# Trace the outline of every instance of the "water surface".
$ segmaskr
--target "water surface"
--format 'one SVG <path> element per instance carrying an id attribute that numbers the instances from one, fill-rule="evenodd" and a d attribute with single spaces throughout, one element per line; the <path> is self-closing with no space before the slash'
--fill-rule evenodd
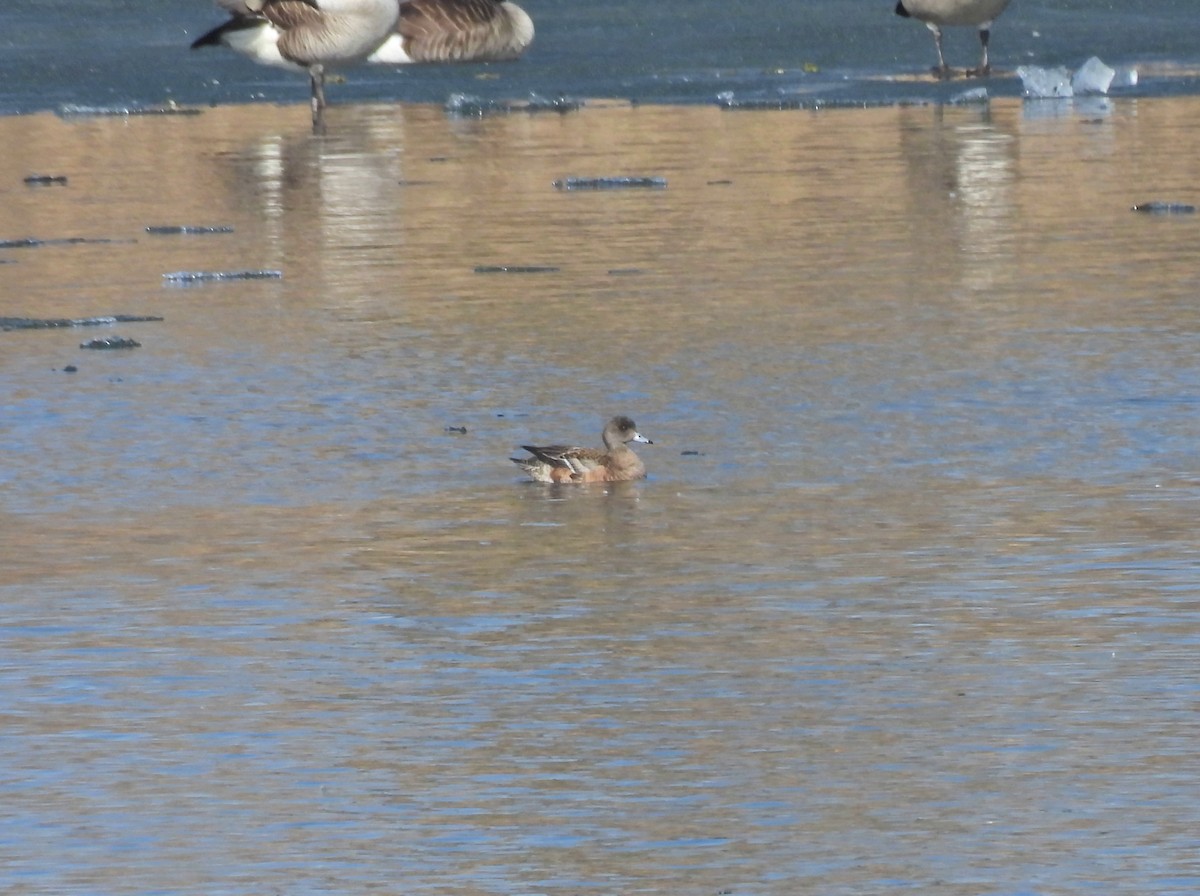
<path id="1" fill-rule="evenodd" d="M 1184 98 L 1069 105 L 735 113 L 704 106 L 591 107 L 576 115 L 448 119 L 436 107 L 341 104 L 329 138 L 312 138 L 301 106 L 228 106 L 187 117 L 64 120 L 48 114 L 0 119 L 0 239 L 88 240 L 0 250 L 0 306 L 8 316 L 163 315 L 164 321 L 104 328 L 143 343 L 128 352 L 81 351 L 92 330 L 0 332 L 0 882 L 11 893 L 709 893 L 1186 894 L 1200 886 L 1196 856 L 1197 406 L 1200 401 L 1197 217 L 1137 215 L 1135 202 L 1195 202 L 1197 102 Z M 507 458 L 522 441 L 595 440 L 605 416 L 628 412 L 651 439 L 648 481 L 606 487 L 550 488 L 524 483 Z M 668 189 L 564 194 L 551 185 L 565 175 L 665 176 Z M 164 272 L 278 269 L 283 279 L 168 287 Z M 145 226 L 232 225 L 233 234 L 153 236 Z M 528 275 L 476 273 L 495 264 L 558 268 Z M 67 186 L 26 187 L 33 171 L 68 176 Z"/>

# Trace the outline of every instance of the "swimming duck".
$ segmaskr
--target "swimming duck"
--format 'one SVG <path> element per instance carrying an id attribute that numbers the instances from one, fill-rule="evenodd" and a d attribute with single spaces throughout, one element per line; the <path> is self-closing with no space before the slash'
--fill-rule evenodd
<path id="1" fill-rule="evenodd" d="M 635 422 L 626 416 L 618 416 L 611 419 L 603 429 L 602 438 L 605 450 L 563 446 L 521 446 L 532 457 L 510 459 L 523 469 L 535 481 L 549 483 L 594 482 L 613 482 L 640 479 L 646 475 L 645 465 L 629 446 L 628 442 L 653 443 L 638 432 Z"/>

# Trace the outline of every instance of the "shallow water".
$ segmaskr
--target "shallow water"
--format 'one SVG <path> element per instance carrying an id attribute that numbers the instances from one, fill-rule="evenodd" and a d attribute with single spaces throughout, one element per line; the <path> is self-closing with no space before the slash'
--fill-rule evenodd
<path id="1" fill-rule="evenodd" d="M 762 113 L 699 107 L 591 107 L 576 115 L 449 119 L 432 106 L 338 106 L 329 138 L 310 137 L 302 107 L 233 106 L 190 117 L 62 120 L 51 115 L 0 119 L 0 239 L 106 239 L 0 250 L 2 316 L 163 315 L 162 323 L 0 333 L 0 606 L 0 881 L 8 893 L 866 893 L 1195 893 L 1198 590 L 1197 585 L 1198 217 L 1138 215 L 1135 202 L 1195 202 L 1197 101 L 1160 99 L 1054 106 L 998 101 L 985 108 Z M 649 437 L 646 482 L 553 489 L 521 482 L 507 456 L 530 439 L 595 441 L 604 417 L 629 412 Z M 551 184 L 563 176 L 665 176 L 668 189 L 562 193 Z M 164 272 L 280 269 L 283 279 L 167 286 Z M 233 234 L 152 236 L 147 225 L 232 225 Z M 143 343 L 134 351 L 83 352 L 80 341 L 116 333 Z M 26 187 L 32 172 L 68 176 L 66 186 Z M 540 273 L 476 273 L 495 265 L 553 267 Z"/>

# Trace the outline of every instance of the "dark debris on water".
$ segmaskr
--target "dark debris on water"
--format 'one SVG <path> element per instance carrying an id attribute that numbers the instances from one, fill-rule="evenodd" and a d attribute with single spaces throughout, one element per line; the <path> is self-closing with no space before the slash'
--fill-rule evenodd
<path id="1" fill-rule="evenodd" d="M 198 115 L 202 113 L 203 109 L 179 106 L 173 103 L 168 103 L 164 105 L 152 106 L 91 106 L 71 104 L 65 104 L 60 106 L 57 111 L 59 116 L 64 118 L 83 117 L 111 117 L 151 115 Z"/>
<path id="2" fill-rule="evenodd" d="M 474 273 L 483 274 L 510 273 L 517 274 L 548 273 L 561 271 L 559 267 L 547 265 L 477 265 L 474 269 Z"/>
<path id="3" fill-rule="evenodd" d="M 154 235 L 193 235 L 226 234 L 234 232 L 234 227 L 225 225 L 210 226 L 202 225 L 157 225 L 145 227 L 145 232 Z"/>
<path id="4" fill-rule="evenodd" d="M 53 238 L 49 239 L 29 238 L 5 239 L 0 241 L 0 249 L 33 248 L 55 245 L 100 244 L 110 244 L 120 242 L 128 242 L 107 238 L 69 237 L 65 238 Z"/>
<path id="5" fill-rule="evenodd" d="M 276 270 L 244 270 L 240 271 L 181 271 L 162 274 L 163 278 L 169 283 L 176 284 L 186 284 L 217 281 L 273 279 L 283 279 L 282 271 Z"/>
<path id="6" fill-rule="evenodd" d="M 130 338 L 114 336 L 94 339 L 79 344 L 81 349 L 103 350 L 130 349 L 140 347 L 142 344 Z"/>
<path id="7" fill-rule="evenodd" d="M 1131 210 L 1145 214 L 1164 215 L 1191 214 L 1196 211 L 1196 207 L 1190 204 L 1160 201 L 1152 201 L 1134 205 Z"/>
<path id="8" fill-rule="evenodd" d="M 162 316 L 118 314 L 83 318 L 39 318 L 17 317 L 0 317 L 0 330 L 4 331 L 111 325 L 117 323 L 148 322 L 159 322 L 164 320 Z"/>
<path id="9" fill-rule="evenodd" d="M 570 176 L 554 181 L 553 185 L 556 189 L 565 191 L 584 190 L 658 189 L 666 189 L 667 181 L 665 177 L 657 176 L 624 176 L 582 177 Z"/>
<path id="10" fill-rule="evenodd" d="M 462 93 L 454 93 L 447 99 L 444 108 L 448 114 L 464 117 L 480 117 L 488 115 L 518 113 L 524 112 L 530 114 L 549 112 L 564 114 L 577 111 L 584 106 L 583 101 L 561 95 L 554 98 L 548 98 L 532 93 L 527 101 L 494 100 Z"/>
<path id="11" fill-rule="evenodd" d="M 64 185 L 68 184 L 68 178 L 64 175 L 35 174 L 24 177 L 24 183 L 31 186 L 41 186 Z"/>

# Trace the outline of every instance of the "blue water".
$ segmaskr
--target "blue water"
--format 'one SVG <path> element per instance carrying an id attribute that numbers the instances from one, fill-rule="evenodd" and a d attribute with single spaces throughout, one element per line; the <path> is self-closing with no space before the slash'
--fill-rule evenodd
<path id="1" fill-rule="evenodd" d="M 963 84 L 912 83 L 908 78 L 926 73 L 933 60 L 932 40 L 923 25 L 893 15 L 891 0 L 762 0 L 738 3 L 691 0 L 580 2 L 576 0 L 524 0 L 538 28 L 535 44 L 521 61 L 507 64 L 356 69 L 332 93 L 333 101 L 390 100 L 443 103 L 454 92 L 508 100 L 530 95 L 626 98 L 654 102 L 707 102 L 726 90 L 748 97 L 769 97 L 796 92 L 840 102 L 882 102 L 953 95 Z M 302 103 L 308 94 L 303 77 L 258 66 L 224 50 L 188 51 L 189 42 L 224 19 L 224 13 L 204 0 L 7 0 L 0 8 L 0 113 L 21 113 L 69 106 L 154 105 L 170 100 L 187 104 L 265 101 Z M 1075 67 L 1094 54 L 1111 65 L 1134 65 L 1144 72 L 1139 86 L 1128 93 L 1144 96 L 1197 92 L 1200 57 L 1195 0 L 1143 0 L 1134 6 L 1077 0 L 1016 0 L 993 27 L 992 56 L 998 75 L 987 83 L 992 96 L 1018 95 L 1021 83 L 1011 74 L 1019 64 Z M 979 44 L 972 29 L 950 29 L 946 44 L 950 64 L 960 67 L 975 63 Z"/>

